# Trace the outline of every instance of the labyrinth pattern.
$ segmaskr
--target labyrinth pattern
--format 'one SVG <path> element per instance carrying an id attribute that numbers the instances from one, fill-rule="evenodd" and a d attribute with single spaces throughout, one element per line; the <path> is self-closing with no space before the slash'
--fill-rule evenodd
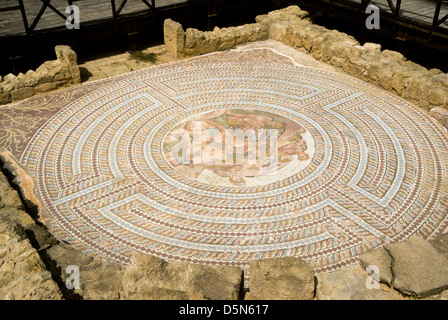
<path id="1" fill-rule="evenodd" d="M 36 178 L 39 193 L 46 207 L 46 222 L 57 236 L 89 254 L 128 264 L 134 250 L 172 261 L 247 267 L 251 260 L 291 256 L 299 257 L 312 264 L 318 272 L 335 270 L 355 263 L 359 254 L 390 242 L 402 241 L 414 234 L 430 239 L 448 230 L 448 140 L 446 132 L 421 111 L 402 100 L 353 78 L 297 65 L 292 60 L 269 49 L 254 49 L 219 53 L 139 71 L 105 82 L 93 91 L 69 101 L 36 132 L 21 157 L 21 161 Z M 168 132 L 188 119 L 200 117 L 220 110 L 276 115 L 285 122 L 302 127 L 308 145 L 302 166 L 276 178 L 262 177 L 253 184 L 207 183 L 184 174 L 168 162 L 164 152 Z"/>

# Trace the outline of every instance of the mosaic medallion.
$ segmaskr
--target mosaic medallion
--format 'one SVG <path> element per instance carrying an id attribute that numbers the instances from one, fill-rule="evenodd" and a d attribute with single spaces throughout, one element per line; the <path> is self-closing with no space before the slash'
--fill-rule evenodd
<path id="1" fill-rule="evenodd" d="M 196 116 L 174 127 L 165 139 L 163 145 L 165 158 L 176 171 L 192 179 L 208 184 L 218 186 L 254 186 L 276 182 L 288 178 L 302 170 L 311 162 L 314 146 L 314 142 L 311 134 L 299 124 L 288 119 L 271 113 L 258 110 L 235 110 L 223 109 Z"/>
<path id="2" fill-rule="evenodd" d="M 55 234 L 89 254 L 103 256 L 127 265 L 134 250 L 171 260 L 246 267 L 251 260 L 291 256 L 300 257 L 313 265 L 317 271 L 330 271 L 356 262 L 359 254 L 390 242 L 404 240 L 416 233 L 425 238 L 432 238 L 448 230 L 448 141 L 446 133 L 424 113 L 400 99 L 353 78 L 297 65 L 291 60 L 268 49 L 219 53 L 135 72 L 98 85 L 95 89 L 69 101 L 37 131 L 20 159 L 37 179 L 38 190 L 46 206 L 46 220 Z"/>

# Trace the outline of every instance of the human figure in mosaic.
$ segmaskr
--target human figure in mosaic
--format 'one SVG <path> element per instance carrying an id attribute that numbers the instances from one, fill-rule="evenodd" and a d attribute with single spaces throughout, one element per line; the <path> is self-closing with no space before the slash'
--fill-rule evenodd
<path id="1" fill-rule="evenodd" d="M 255 110 L 233 109 L 224 109 L 193 117 L 172 131 L 182 132 L 182 142 L 179 142 L 179 133 L 177 139 L 168 137 L 165 142 L 167 159 L 172 159 L 171 164 L 175 168 L 181 166 L 185 167 L 178 171 L 196 180 L 206 169 L 217 176 L 227 178 L 235 186 L 246 186 L 245 178 L 252 178 L 272 173 L 286 166 L 296 158 L 301 161 L 309 160 L 309 156 L 306 152 L 308 146 L 302 136 L 306 131 L 302 126 L 294 122 L 288 121 L 289 129 L 283 117 Z M 189 152 L 183 161 L 177 161 L 171 156 L 177 142 L 189 145 L 182 150 Z M 285 135 L 286 130 L 290 133 Z"/>

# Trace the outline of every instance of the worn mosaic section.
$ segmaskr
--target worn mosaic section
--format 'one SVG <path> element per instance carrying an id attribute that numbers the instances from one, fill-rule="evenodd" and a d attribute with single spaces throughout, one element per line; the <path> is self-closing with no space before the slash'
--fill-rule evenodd
<path id="1" fill-rule="evenodd" d="M 57 112 L 79 98 L 95 90 L 100 86 L 109 81 L 109 79 L 105 79 L 94 83 L 81 85 L 70 89 L 64 89 L 43 95 L 35 96 L 20 102 L 8 105 L 0 106 L 0 146 L 18 156 L 22 153 L 33 136 L 42 125 Z"/>
<path id="2" fill-rule="evenodd" d="M 135 250 L 170 260 L 246 267 L 251 260 L 290 256 L 302 257 L 319 271 L 330 271 L 355 263 L 359 254 L 387 243 L 404 240 L 416 233 L 425 238 L 435 237 L 447 229 L 448 137 L 426 114 L 407 103 L 360 81 L 337 74 L 295 65 L 287 58 L 267 49 L 220 53 L 132 73 L 103 84 L 89 93 L 70 101 L 37 131 L 20 159 L 37 179 L 38 189 L 47 209 L 47 220 L 55 234 L 86 252 L 126 264 Z M 279 166 L 278 175 L 262 177 L 244 167 L 216 165 L 212 166 L 173 163 L 166 154 L 174 146 L 169 134 L 177 128 L 186 128 L 194 118 L 212 129 L 279 127 L 279 156 L 285 161 Z M 214 173 L 213 179 L 202 179 L 205 171 Z"/>

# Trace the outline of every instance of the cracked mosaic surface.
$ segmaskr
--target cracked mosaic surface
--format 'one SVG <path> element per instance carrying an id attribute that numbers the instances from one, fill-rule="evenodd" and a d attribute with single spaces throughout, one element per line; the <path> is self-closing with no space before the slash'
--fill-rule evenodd
<path id="1" fill-rule="evenodd" d="M 219 264 L 245 267 L 254 259 L 294 256 L 300 257 L 312 264 L 319 271 L 330 271 L 355 263 L 359 254 L 386 243 L 403 240 L 416 233 L 425 238 L 431 238 L 448 230 L 448 139 L 446 133 L 424 113 L 404 101 L 355 79 L 338 74 L 296 65 L 288 58 L 267 48 L 219 53 L 139 71 L 98 83 L 63 101 L 58 111 L 34 131 L 30 129 L 28 146 L 14 150 L 37 180 L 38 190 L 47 209 L 46 220 L 54 234 L 90 254 L 99 255 L 124 264 L 129 263 L 132 251 L 137 250 L 166 259 L 208 264 Z M 303 159 L 299 162 L 296 147 L 290 146 L 283 149 L 284 155 L 297 155 L 287 163 L 294 164 L 289 172 L 262 183 L 234 183 L 215 181 L 230 175 L 218 171 L 212 183 L 198 178 L 206 168 L 179 169 L 167 160 L 165 153 L 168 133 L 189 119 L 203 119 L 212 113 L 221 114 L 236 111 L 252 115 L 274 115 L 261 119 L 261 123 L 277 120 L 302 134 L 293 142 L 307 141 Z M 250 118 L 248 126 L 257 127 L 255 118 Z M 301 161 L 306 164 L 297 168 Z"/>

